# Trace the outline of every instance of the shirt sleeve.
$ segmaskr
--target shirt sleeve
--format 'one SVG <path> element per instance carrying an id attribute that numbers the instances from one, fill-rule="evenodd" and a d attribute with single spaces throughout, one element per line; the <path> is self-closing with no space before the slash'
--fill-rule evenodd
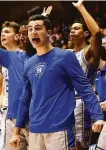
<path id="1" fill-rule="evenodd" d="M 25 69 L 23 77 L 23 82 L 24 82 L 23 86 L 23 90 L 22 94 L 20 98 L 20 103 L 19 107 L 18 112 L 16 123 L 16 127 L 23 128 L 24 128 L 29 118 L 29 108 L 32 95 L 31 86 L 30 82 L 27 76 L 27 69 Z"/>
<path id="2" fill-rule="evenodd" d="M 67 56 L 64 62 L 65 67 L 68 74 L 70 76 L 73 87 L 77 90 L 78 94 L 80 95 L 84 102 L 86 107 L 90 113 L 92 118 L 94 122 L 98 120 L 102 120 L 104 119 L 102 110 L 98 101 L 96 95 L 93 90 L 91 85 L 90 84 L 81 67 L 74 53 L 72 52 L 68 52 Z"/>
<path id="3" fill-rule="evenodd" d="M 0 66 L 5 66 L 3 67 L 8 68 L 10 60 L 9 58 L 8 51 L 4 49 L 0 48 Z"/>

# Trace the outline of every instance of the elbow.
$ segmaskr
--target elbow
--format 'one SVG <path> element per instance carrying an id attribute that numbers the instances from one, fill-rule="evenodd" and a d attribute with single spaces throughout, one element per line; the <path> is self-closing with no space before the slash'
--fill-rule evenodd
<path id="1" fill-rule="evenodd" d="M 101 36 L 101 32 L 100 28 L 95 28 L 95 32 L 93 32 L 92 36 L 102 37 Z"/>

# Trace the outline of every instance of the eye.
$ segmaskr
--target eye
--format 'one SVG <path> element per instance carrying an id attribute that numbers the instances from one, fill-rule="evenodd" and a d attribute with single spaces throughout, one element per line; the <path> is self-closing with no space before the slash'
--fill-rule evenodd
<path id="1" fill-rule="evenodd" d="M 32 30 L 31 26 L 30 28 L 29 26 L 28 31 L 31 32 Z"/>
<path id="2" fill-rule="evenodd" d="M 41 30 L 41 27 L 35 27 L 36 32 L 37 31 Z"/>
<path id="3" fill-rule="evenodd" d="M 80 28 L 79 27 L 75 27 L 75 30 L 79 30 Z"/>

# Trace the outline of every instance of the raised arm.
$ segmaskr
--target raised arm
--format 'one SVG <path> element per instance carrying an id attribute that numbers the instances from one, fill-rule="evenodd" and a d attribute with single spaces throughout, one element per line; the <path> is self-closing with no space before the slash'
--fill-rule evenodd
<path id="1" fill-rule="evenodd" d="M 0 66 L 5 66 L 3 67 L 8 68 L 10 62 L 9 55 L 7 51 L 7 50 L 0 48 Z"/>
<path id="2" fill-rule="evenodd" d="M 85 53 L 85 56 L 87 60 L 90 64 L 95 65 L 97 66 L 99 61 L 100 55 L 101 44 L 102 44 L 101 38 L 101 34 L 100 29 L 96 22 L 88 12 L 84 6 L 83 4 L 83 0 L 78 0 L 78 2 L 76 3 L 73 2 L 72 5 L 73 3 L 74 7 L 76 7 L 81 14 L 91 34 L 91 44 L 89 48 Z"/>

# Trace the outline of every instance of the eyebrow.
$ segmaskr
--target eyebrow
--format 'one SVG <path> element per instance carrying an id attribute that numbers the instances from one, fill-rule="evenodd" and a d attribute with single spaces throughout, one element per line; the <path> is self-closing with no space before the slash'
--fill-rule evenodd
<path id="1" fill-rule="evenodd" d="M 42 27 L 44 25 L 36 24 L 35 27 L 38 26 Z M 27 25 L 28 28 L 33 26 L 31 26 L 31 25 Z"/>

